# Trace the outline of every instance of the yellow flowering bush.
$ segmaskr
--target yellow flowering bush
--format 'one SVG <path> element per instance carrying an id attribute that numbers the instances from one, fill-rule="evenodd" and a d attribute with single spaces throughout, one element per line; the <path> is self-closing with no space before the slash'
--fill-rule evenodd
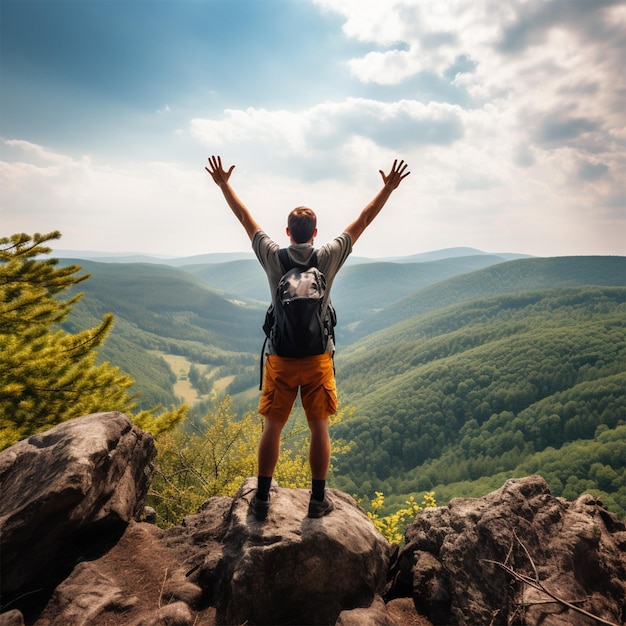
<path id="1" fill-rule="evenodd" d="M 205 500 L 215 496 L 233 496 L 247 477 L 256 476 L 258 443 L 263 430 L 263 419 L 252 411 L 240 416 L 232 410 L 230 397 L 217 399 L 201 420 L 182 420 L 178 428 L 162 433 L 156 437 L 157 455 L 155 462 L 155 473 L 147 501 L 156 511 L 158 525 L 167 527 L 180 522 L 184 516 L 194 513 Z M 311 477 L 308 459 L 309 440 L 307 423 L 300 424 L 296 418 L 288 432 L 283 433 L 283 444 L 278 465 L 274 476 L 281 487 L 294 488 L 306 488 L 310 486 Z M 349 444 L 340 440 L 333 440 L 333 455 L 342 453 L 349 449 Z M 331 418 L 330 425 L 338 423 L 348 409 L 343 409 Z"/>
<path id="2" fill-rule="evenodd" d="M 381 516 L 380 513 L 384 506 L 384 493 L 376 491 L 374 498 L 370 500 L 368 510 L 365 511 L 368 518 L 372 521 L 379 532 L 386 538 L 389 543 L 395 544 L 399 544 L 403 542 L 407 525 L 414 520 L 417 514 L 425 508 L 437 506 L 434 492 L 426 492 L 423 497 L 421 504 L 418 504 L 412 494 L 405 502 L 405 507 L 387 515 Z M 362 500 L 356 500 L 362 505 Z"/>

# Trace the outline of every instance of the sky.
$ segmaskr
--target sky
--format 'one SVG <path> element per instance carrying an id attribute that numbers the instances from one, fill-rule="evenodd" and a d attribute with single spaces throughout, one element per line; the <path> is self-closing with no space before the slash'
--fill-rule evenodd
<path id="1" fill-rule="evenodd" d="M 286 214 L 300 204 L 316 210 L 319 230 L 316 245 L 332 239 L 353 221 L 383 185 L 380 169 L 387 173 L 396 159 L 408 162 L 410 173 L 354 247 L 356 255 L 370 257 L 407 255 L 459 246 L 543 256 L 626 254 L 626 0 L 217 0 L 0 0 L 0 236 L 62 231 L 55 249 L 182 256 L 251 250 L 249 240 L 204 168 L 210 155 L 221 155 L 225 166 L 236 165 L 229 182 L 265 232 L 285 246 Z"/>

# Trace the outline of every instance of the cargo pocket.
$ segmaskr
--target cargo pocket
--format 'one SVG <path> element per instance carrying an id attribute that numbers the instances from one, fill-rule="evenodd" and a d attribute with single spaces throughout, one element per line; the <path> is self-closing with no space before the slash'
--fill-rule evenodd
<path id="1" fill-rule="evenodd" d="M 338 404 L 336 382 L 333 376 L 333 379 L 324 383 L 324 388 L 325 392 L 327 413 L 328 416 L 333 415 L 337 412 Z"/>
<path id="2" fill-rule="evenodd" d="M 263 389 L 259 400 L 258 413 L 264 416 L 270 415 L 273 406 L 276 393 L 276 387 L 274 381 L 266 376 L 263 386 Z"/>

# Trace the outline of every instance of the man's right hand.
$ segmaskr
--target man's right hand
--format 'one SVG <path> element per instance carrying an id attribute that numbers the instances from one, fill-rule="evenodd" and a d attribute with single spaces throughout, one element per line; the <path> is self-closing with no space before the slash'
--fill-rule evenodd
<path id="1" fill-rule="evenodd" d="M 406 171 L 408 165 L 402 159 L 398 165 L 397 159 L 395 159 L 390 172 L 387 176 L 382 170 L 379 170 L 383 180 L 384 185 L 394 190 L 398 187 L 401 181 L 411 173 Z"/>

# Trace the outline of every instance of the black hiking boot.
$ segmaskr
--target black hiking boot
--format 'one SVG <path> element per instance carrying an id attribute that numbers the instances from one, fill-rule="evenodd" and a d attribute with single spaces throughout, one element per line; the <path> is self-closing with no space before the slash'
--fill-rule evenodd
<path id="1" fill-rule="evenodd" d="M 266 519 L 268 514 L 270 501 L 269 500 L 269 494 L 267 500 L 262 500 L 257 498 L 256 493 L 252 499 L 249 506 L 250 510 L 258 521 L 262 521 Z"/>
<path id="2" fill-rule="evenodd" d="M 320 518 L 330 513 L 334 509 L 334 505 L 332 501 L 327 494 L 326 494 L 323 500 L 321 501 L 311 498 L 309 503 L 308 514 L 308 518 Z"/>

